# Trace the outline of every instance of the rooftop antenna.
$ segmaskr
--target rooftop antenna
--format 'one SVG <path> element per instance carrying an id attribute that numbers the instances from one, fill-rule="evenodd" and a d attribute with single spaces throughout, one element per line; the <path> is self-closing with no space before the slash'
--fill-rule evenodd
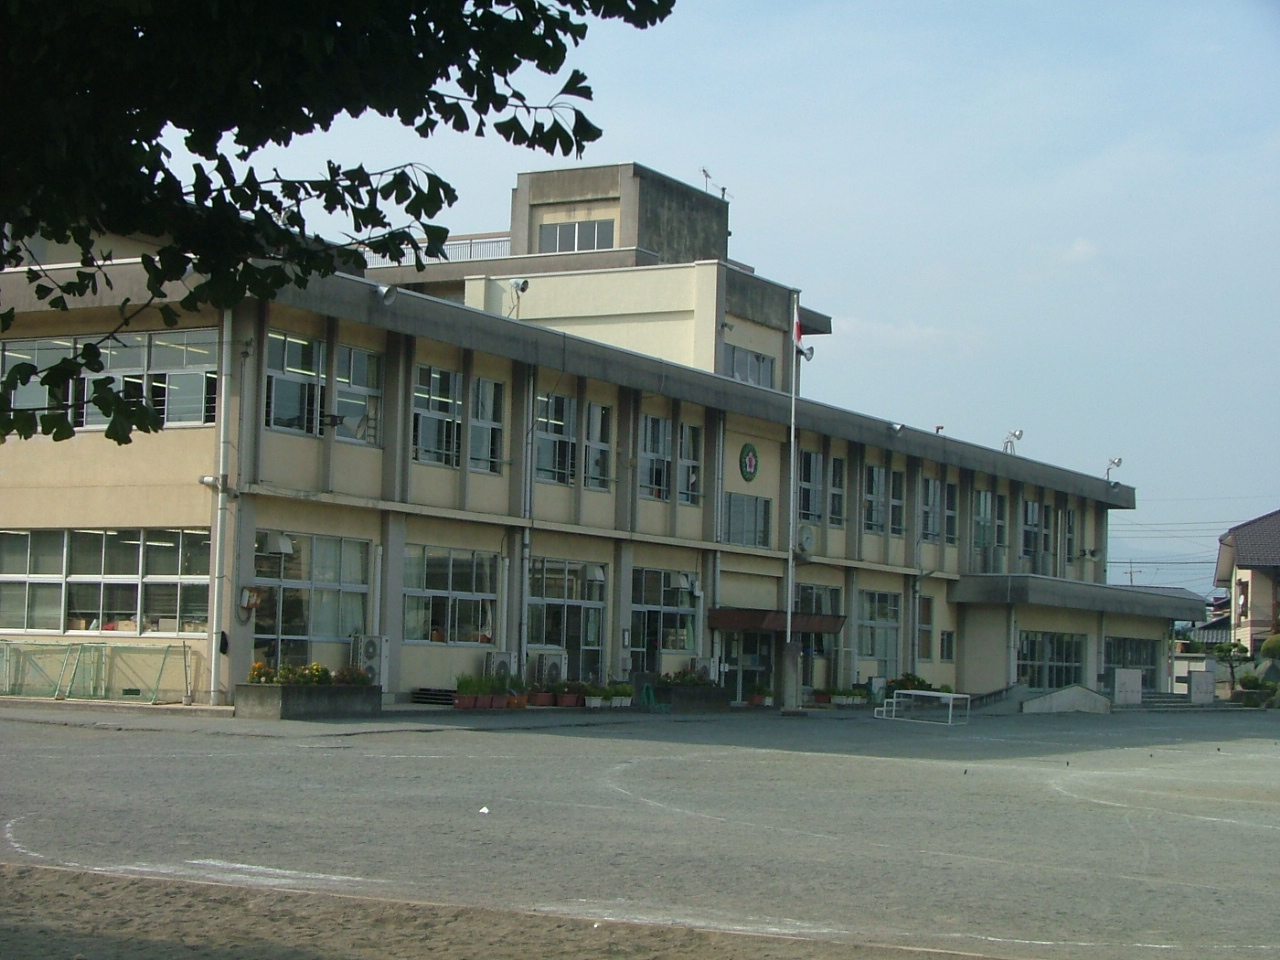
<path id="1" fill-rule="evenodd" d="M 711 175 L 707 169 L 705 167 L 701 168 L 701 173 L 704 178 L 704 191 L 709 192 L 710 187 Z"/>

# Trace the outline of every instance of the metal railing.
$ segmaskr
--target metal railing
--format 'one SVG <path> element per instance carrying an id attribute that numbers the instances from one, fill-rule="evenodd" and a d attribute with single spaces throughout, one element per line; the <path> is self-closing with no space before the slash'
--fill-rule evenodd
<path id="1" fill-rule="evenodd" d="M 511 256 L 511 241 L 509 235 L 494 237 L 466 238 L 448 241 L 443 245 L 448 261 L 462 261 L 501 258 Z M 367 267 L 393 266 L 395 262 L 389 258 L 365 252 Z M 412 254 L 407 250 L 407 258 L 400 263 L 412 263 Z"/>
<path id="2" fill-rule="evenodd" d="M 191 695 L 191 655 L 186 644 L 133 645 L 77 642 L 36 642 L 0 640 L 0 695 L 46 699 L 110 700 L 144 702 L 178 702 Z"/>

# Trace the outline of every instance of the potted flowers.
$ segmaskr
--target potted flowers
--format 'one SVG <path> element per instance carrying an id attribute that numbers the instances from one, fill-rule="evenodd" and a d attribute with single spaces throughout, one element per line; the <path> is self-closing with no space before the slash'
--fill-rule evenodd
<path id="1" fill-rule="evenodd" d="M 611 708 L 629 708 L 632 706 L 633 688 L 629 683 L 615 683 L 608 688 L 609 699 Z"/>
<path id="2" fill-rule="evenodd" d="M 454 695 L 454 709 L 474 709 L 477 705 L 477 696 L 483 684 L 480 677 L 467 673 L 459 673 L 455 679 L 456 691 Z"/>
<path id="3" fill-rule="evenodd" d="M 382 688 L 372 684 L 370 676 L 357 668 L 343 667 L 335 674 L 322 664 L 284 665 L 277 669 L 264 662 L 252 664 L 246 683 L 236 685 L 235 716 L 253 719 L 319 719 L 349 716 L 376 716 L 382 712 Z"/>
<path id="4" fill-rule="evenodd" d="M 586 687 L 584 695 L 585 703 L 586 707 L 590 709 L 598 709 L 601 707 L 606 694 L 606 690 L 598 685 L 591 684 Z"/>

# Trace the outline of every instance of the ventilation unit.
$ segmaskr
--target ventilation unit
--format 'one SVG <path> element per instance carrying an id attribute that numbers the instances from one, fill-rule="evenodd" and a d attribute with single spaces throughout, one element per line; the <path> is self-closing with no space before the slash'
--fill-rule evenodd
<path id="1" fill-rule="evenodd" d="M 691 670 L 700 678 L 716 684 L 720 682 L 718 658 L 711 658 L 693 657 L 691 661 Z"/>
<path id="2" fill-rule="evenodd" d="M 357 635 L 351 640 L 350 657 L 351 665 L 367 673 L 374 685 L 384 685 L 384 680 L 388 667 L 388 652 L 387 638 L 374 635 Z"/>
<path id="3" fill-rule="evenodd" d="M 485 653 L 485 675 L 492 676 L 506 677 L 518 672 L 518 657 L 516 653 L 505 651 L 491 651 Z"/>
<path id="4" fill-rule="evenodd" d="M 568 668 L 568 655 L 563 652 L 549 652 L 537 654 L 537 682 L 545 686 L 557 683 L 567 678 Z"/>

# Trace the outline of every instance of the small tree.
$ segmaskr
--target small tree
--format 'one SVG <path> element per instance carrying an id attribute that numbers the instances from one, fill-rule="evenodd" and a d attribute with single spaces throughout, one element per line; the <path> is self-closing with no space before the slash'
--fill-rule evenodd
<path id="1" fill-rule="evenodd" d="M 1236 667 L 1250 660 L 1249 649 L 1243 644 L 1238 642 L 1218 643 L 1214 648 L 1214 656 L 1218 661 L 1227 664 L 1229 671 L 1229 684 L 1230 692 L 1234 694 L 1236 687 Z"/>
<path id="2" fill-rule="evenodd" d="M 1280 660 L 1280 632 L 1267 638 L 1260 647 L 1259 653 L 1262 658 L 1276 659 Z"/>

